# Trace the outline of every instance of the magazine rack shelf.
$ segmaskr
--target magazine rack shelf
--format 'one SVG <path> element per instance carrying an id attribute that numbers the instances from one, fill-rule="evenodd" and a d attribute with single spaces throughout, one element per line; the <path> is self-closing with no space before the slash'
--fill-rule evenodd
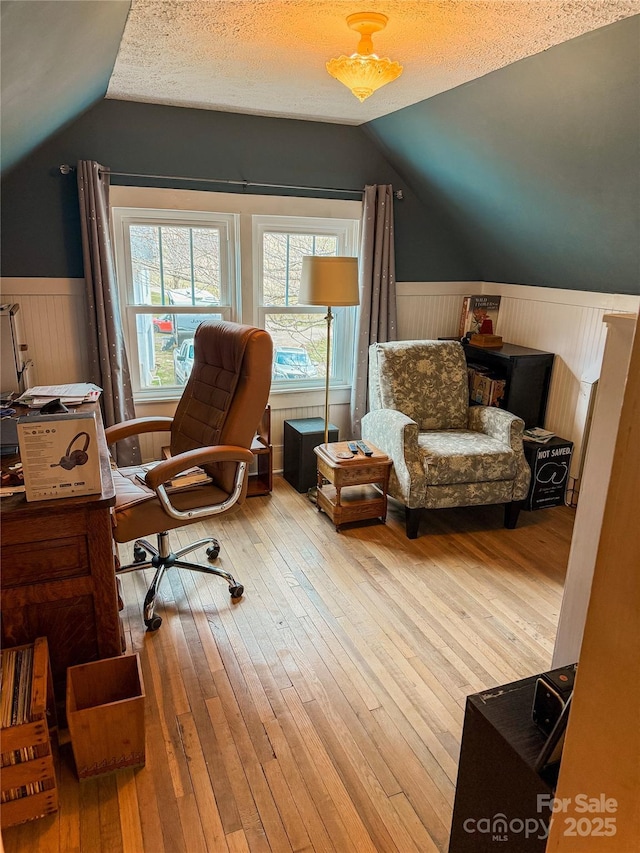
<path id="1" fill-rule="evenodd" d="M 548 397 L 554 358 L 554 354 L 508 343 L 504 343 L 500 349 L 486 349 L 469 344 L 463 345 L 468 366 L 476 364 L 487 368 L 498 377 L 505 380 L 504 396 L 500 403 L 500 407 L 522 418 L 526 428 L 544 425 Z"/>
<path id="2" fill-rule="evenodd" d="M 266 406 L 264 413 L 251 446 L 251 450 L 255 458 L 256 472 L 250 474 L 248 479 L 247 496 L 253 496 L 266 495 L 272 492 L 272 469 L 273 471 L 271 436 L 271 417 L 270 406 Z"/>
<path id="3" fill-rule="evenodd" d="M 25 716 L 28 722 L 10 726 L 3 726 L 0 730 L 0 750 L 2 754 L 1 785 L 2 812 L 1 825 L 4 828 L 38 818 L 56 811 L 58 807 L 58 794 L 51 745 L 50 728 L 54 719 L 54 701 L 46 638 L 37 638 L 33 644 L 2 650 L 3 663 L 9 652 L 33 648 L 33 666 L 31 676 L 30 706 Z"/>

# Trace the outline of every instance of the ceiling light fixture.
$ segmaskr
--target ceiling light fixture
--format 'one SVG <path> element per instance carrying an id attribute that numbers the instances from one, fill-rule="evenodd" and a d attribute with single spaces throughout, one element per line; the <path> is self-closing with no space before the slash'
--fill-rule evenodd
<path id="1" fill-rule="evenodd" d="M 344 55 L 330 60 L 326 65 L 328 72 L 346 86 L 362 102 L 376 90 L 399 77 L 403 70 L 402 66 L 388 58 L 379 58 L 373 51 L 371 35 L 385 28 L 388 20 L 386 15 L 373 12 L 363 12 L 350 15 L 346 18 L 348 26 L 362 35 L 356 52 L 349 57 Z"/>

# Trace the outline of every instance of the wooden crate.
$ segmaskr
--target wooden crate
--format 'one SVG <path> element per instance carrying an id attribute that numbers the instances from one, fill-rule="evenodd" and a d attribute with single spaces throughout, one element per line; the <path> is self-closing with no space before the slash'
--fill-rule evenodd
<path id="1" fill-rule="evenodd" d="M 77 773 L 80 779 L 110 772 L 123 767 L 145 764 L 144 686 L 138 653 L 136 654 L 104 659 L 68 668 L 66 706 L 67 718 Z"/>
<path id="2" fill-rule="evenodd" d="M 41 817 L 56 811 L 58 807 L 58 792 L 51 746 L 50 726 L 55 727 L 53 691 L 46 638 L 37 638 L 33 644 L 15 647 L 16 651 L 33 646 L 33 666 L 29 722 L 0 729 L 0 751 L 7 763 L 0 771 L 0 776 L 3 799 L 11 791 L 36 784 L 40 790 L 32 793 L 25 792 L 16 798 L 3 802 L 1 813 L 1 828 L 8 827 Z M 21 758 L 32 755 L 19 763 L 10 763 L 10 758 L 17 750 L 22 753 Z"/>

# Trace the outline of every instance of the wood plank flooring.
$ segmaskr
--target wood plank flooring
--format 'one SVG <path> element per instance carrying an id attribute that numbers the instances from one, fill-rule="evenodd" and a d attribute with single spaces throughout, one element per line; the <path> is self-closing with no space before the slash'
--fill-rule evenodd
<path id="1" fill-rule="evenodd" d="M 140 611 L 147 584 L 141 573 L 122 576 L 128 651 L 140 652 L 146 689 L 147 763 L 143 769 L 128 769 L 81 783 L 75 777 L 70 747 L 62 732 L 59 767 L 60 809 L 57 814 L 3 832 L 6 853 L 248 853 L 307 851 L 428 853 L 447 850 L 465 698 L 468 694 L 549 669 L 574 516 L 568 507 L 523 514 L 516 530 L 503 530 L 501 507 L 436 511 L 425 517 L 418 540 L 406 540 L 401 509 L 391 506 L 387 524 L 365 523 L 336 532 L 330 520 L 278 476 L 271 497 L 250 498 L 238 512 L 172 533 L 182 545 L 211 531 L 222 540 L 221 562 L 245 585 L 245 598 L 232 605 L 225 581 L 195 573 L 169 572 L 163 587 L 163 625 L 156 634 L 145 633 Z"/>

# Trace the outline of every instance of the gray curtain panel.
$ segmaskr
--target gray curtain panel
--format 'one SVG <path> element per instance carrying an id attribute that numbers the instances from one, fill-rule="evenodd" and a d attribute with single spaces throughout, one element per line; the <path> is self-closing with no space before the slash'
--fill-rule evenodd
<path id="1" fill-rule="evenodd" d="M 397 340 L 397 320 L 393 212 L 393 193 L 391 185 L 367 185 L 365 189 L 360 242 L 360 308 L 356 333 L 355 368 L 351 399 L 351 421 L 352 437 L 361 438 L 361 419 L 367 411 L 368 369 L 368 349 L 371 344 Z"/>
<path id="2" fill-rule="evenodd" d="M 94 161 L 83 160 L 77 162 L 77 172 L 86 294 L 88 311 L 88 333 L 89 379 L 103 389 L 101 400 L 103 415 L 106 426 L 135 418 L 135 413 L 128 364 L 125 348 L 109 223 L 109 179 L 107 170 Z M 141 458 L 138 439 L 134 437 L 118 443 L 112 450 L 118 466 L 138 464 Z"/>

